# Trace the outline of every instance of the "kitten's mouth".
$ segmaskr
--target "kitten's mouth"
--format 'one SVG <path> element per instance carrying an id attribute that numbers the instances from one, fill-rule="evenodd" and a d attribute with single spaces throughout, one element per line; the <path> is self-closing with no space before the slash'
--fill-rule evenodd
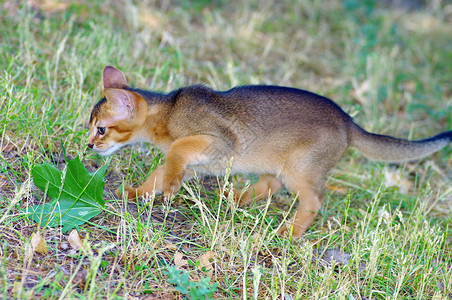
<path id="1" fill-rule="evenodd" d="M 107 149 L 94 149 L 94 151 L 98 154 L 102 156 L 108 156 L 112 154 L 115 150 L 111 150 L 111 148 Z"/>
<path id="2" fill-rule="evenodd" d="M 100 155 L 107 155 L 104 153 L 107 153 L 108 149 L 107 150 L 99 149 L 93 149 L 94 151 Z"/>
<path id="3" fill-rule="evenodd" d="M 94 147 L 93 150 L 97 153 L 102 156 L 108 156 L 112 154 L 117 150 L 123 146 L 121 145 L 116 144 L 106 149 L 101 149 Z"/>

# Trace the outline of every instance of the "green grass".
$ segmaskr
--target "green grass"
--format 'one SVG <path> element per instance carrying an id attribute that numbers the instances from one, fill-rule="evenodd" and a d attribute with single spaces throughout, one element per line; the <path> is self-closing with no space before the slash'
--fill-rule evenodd
<path id="1" fill-rule="evenodd" d="M 195 265 L 209 250 L 214 252 L 212 282 L 219 284 L 214 298 L 290 299 L 449 299 L 452 295 L 452 220 L 451 147 L 421 161 L 395 165 L 369 161 L 356 151 L 350 151 L 328 177 L 323 208 L 311 229 L 298 241 L 282 240 L 274 234 L 293 204 L 288 192 L 280 192 L 269 201 L 238 208 L 220 192 L 231 188 L 229 178 L 211 178 L 188 183 L 174 203 L 163 203 L 160 198 L 128 203 L 113 196 L 113 191 L 124 181 L 135 184 L 140 182 L 164 159 L 157 150 L 145 145 L 126 148 L 113 155 L 107 176 L 105 197 L 110 213 L 103 213 L 78 229 L 88 246 L 79 253 L 72 250 L 60 228 L 39 229 L 50 250 L 47 255 L 32 252 L 30 244 L 31 234 L 39 230 L 22 212 L 24 208 L 47 201 L 32 182 L 31 170 L 36 165 L 47 161 L 63 169 L 62 144 L 71 158 L 80 155 L 90 171 L 99 168 L 106 160 L 86 150 L 87 126 L 91 108 L 101 96 L 101 73 L 105 65 L 113 65 L 122 70 L 132 86 L 164 91 L 195 83 L 204 83 L 220 90 L 249 83 L 269 83 L 306 89 L 333 98 L 367 130 L 409 138 L 427 137 L 452 127 L 452 25 L 451 4 L 432 1 L 413 9 L 377 4 L 373 1 L 254 1 L 248 2 L 206 1 L 184 2 L 150 1 L 140 4 L 128 0 L 47 2 L 30 6 L 19 1 L 4 1 L 0 6 L 0 210 L 0 294 L 2 298 L 47 299 L 69 298 L 108 299 L 154 296 L 172 298 L 183 297 L 170 282 L 166 272 L 180 254 L 189 263 L 181 267 L 190 273 L 190 280 L 196 282 L 207 276 L 207 271 Z"/>

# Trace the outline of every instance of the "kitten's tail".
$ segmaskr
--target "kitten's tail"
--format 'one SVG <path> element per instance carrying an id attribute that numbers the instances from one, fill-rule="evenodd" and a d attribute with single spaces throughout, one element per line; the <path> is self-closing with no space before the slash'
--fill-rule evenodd
<path id="1" fill-rule="evenodd" d="M 357 149 L 365 155 L 366 157 L 377 160 L 391 162 L 400 162 L 414 160 L 427 156 L 441 149 L 449 144 L 452 140 L 452 131 L 447 131 L 426 139 L 409 141 L 411 140 L 400 139 L 389 136 L 376 134 L 368 132 L 361 128 L 358 124 L 352 123 L 349 127 L 349 145 Z"/>

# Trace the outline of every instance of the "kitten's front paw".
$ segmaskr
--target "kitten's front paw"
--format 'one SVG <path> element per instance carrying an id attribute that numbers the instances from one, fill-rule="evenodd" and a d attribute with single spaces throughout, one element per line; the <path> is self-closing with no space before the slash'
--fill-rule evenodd
<path id="1" fill-rule="evenodd" d="M 277 232 L 278 236 L 281 236 L 279 237 L 285 238 L 289 237 L 290 233 L 290 231 L 288 229 L 287 225 L 283 225 L 283 226 L 279 228 Z"/>
<path id="2" fill-rule="evenodd" d="M 127 197 L 127 199 L 135 199 L 137 196 L 137 189 L 130 186 L 125 186 L 124 185 L 123 190 L 121 186 L 117 189 L 116 188 L 115 194 L 118 198 L 122 198 L 120 197 L 125 193 Z"/>
<path id="3" fill-rule="evenodd" d="M 182 181 L 183 176 L 181 175 L 182 176 L 178 176 L 171 179 L 164 180 L 163 188 L 163 192 L 165 196 L 171 198 L 171 195 L 173 195 L 177 193 L 181 187 Z"/>

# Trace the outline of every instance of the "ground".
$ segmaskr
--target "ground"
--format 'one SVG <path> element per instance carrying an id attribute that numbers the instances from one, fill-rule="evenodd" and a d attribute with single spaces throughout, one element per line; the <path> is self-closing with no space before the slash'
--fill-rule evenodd
<path id="1" fill-rule="evenodd" d="M 343 160 L 329 173 L 324 190 L 325 202 L 314 224 L 301 240 L 281 239 L 274 232 L 292 212 L 293 196 L 285 189 L 267 201 L 239 208 L 225 194 L 237 185 L 243 186 L 256 179 L 253 174 L 216 178 L 201 178 L 188 183 L 174 201 L 167 203 L 159 197 L 138 201 L 125 201 L 114 196 L 113 192 L 121 183 L 138 184 L 165 158 L 149 144 L 127 147 L 111 157 L 105 181 L 104 199 L 107 203 L 105 211 L 75 229 L 83 244 L 81 251 L 75 249 L 67 232 L 63 233 L 60 227 L 40 227 L 26 216 L 25 208 L 51 201 L 33 182 L 32 169 L 44 161 L 65 170 L 64 150 L 71 159 L 78 155 L 89 172 L 99 169 L 107 161 L 86 148 L 87 128 L 91 107 L 101 98 L 101 72 L 107 64 L 122 70 L 132 86 L 166 92 L 186 85 L 201 83 L 223 91 L 237 85 L 261 83 L 306 89 L 331 98 L 369 131 L 415 139 L 427 137 L 452 128 L 452 4 L 447 1 L 276 1 L 225 2 L 221 1 L 157 1 L 137 2 L 125 0 L 97 1 L 7 1 L 0 2 L 0 150 L 0 292 L 4 298 L 181 299 L 185 296 L 171 281 L 168 272 L 172 266 L 189 271 L 189 282 L 201 284 L 203 278 L 212 278 L 203 287 L 217 285 L 213 298 L 296 299 L 452 299 L 451 212 L 452 193 L 451 148 L 447 148 L 423 160 L 401 164 L 387 164 L 369 161 L 356 151 L 349 150 Z M 48 249 L 46 254 L 38 253 L 33 235 L 42 237 Z"/>

